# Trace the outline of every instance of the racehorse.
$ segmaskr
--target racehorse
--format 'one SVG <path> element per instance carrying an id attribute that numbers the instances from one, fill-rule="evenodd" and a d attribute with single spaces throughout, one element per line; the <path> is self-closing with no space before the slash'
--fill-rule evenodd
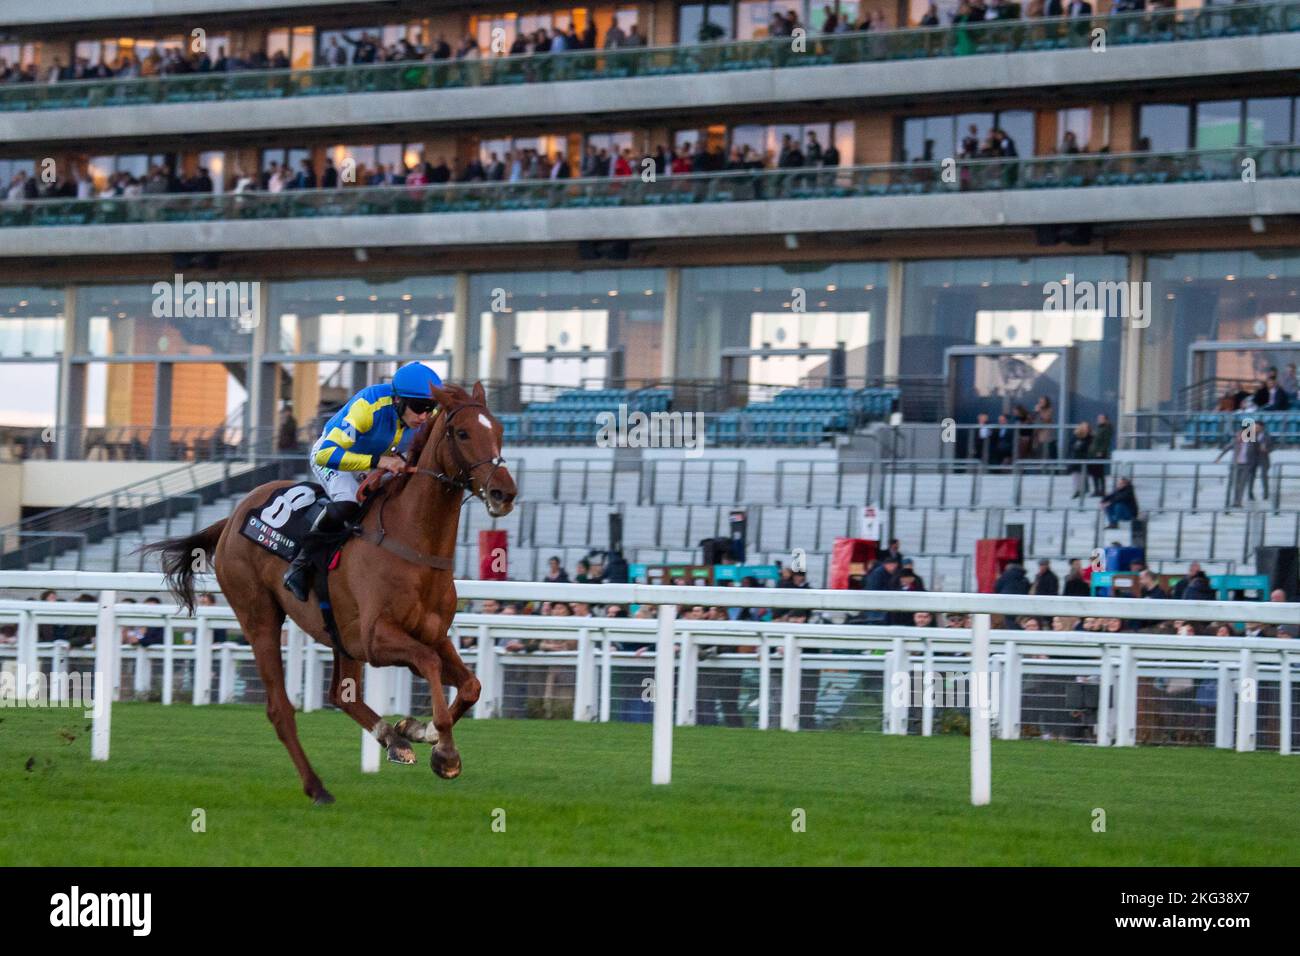
<path id="1" fill-rule="evenodd" d="M 511 512 L 517 488 L 501 457 L 503 427 L 489 412 L 481 382 L 469 393 L 455 384 L 431 389 L 440 409 L 413 438 L 403 475 L 381 483 L 381 472 L 372 472 L 360 490 L 373 495 L 355 540 L 349 538 L 327 580 L 342 652 L 335 646 L 330 700 L 386 747 L 390 761 L 412 765 L 416 760 L 411 741 L 432 743 L 431 770 L 446 780 L 460 775 L 462 764 L 452 736 L 452 725 L 479 699 L 480 683 L 462 660 L 448 634 L 458 604 L 451 570 L 461 507 L 471 497 L 478 497 L 495 519 Z M 293 706 L 287 695 L 281 656 L 281 628 L 287 615 L 318 642 L 334 647 L 315 595 L 301 603 L 282 585 L 283 560 L 240 533 L 250 511 L 279 490 L 298 484 L 289 480 L 264 483 L 244 497 L 230 516 L 192 535 L 151 543 L 142 550 L 159 553 L 172 594 L 193 614 L 199 554 L 209 561 L 251 647 L 267 694 L 267 713 L 301 777 L 305 793 L 318 805 L 335 800 L 312 768 L 299 742 Z M 408 716 L 392 727 L 359 698 L 364 662 L 377 666 L 404 666 L 429 682 L 433 713 L 429 725 Z M 453 705 L 446 704 L 444 681 L 457 688 Z"/>

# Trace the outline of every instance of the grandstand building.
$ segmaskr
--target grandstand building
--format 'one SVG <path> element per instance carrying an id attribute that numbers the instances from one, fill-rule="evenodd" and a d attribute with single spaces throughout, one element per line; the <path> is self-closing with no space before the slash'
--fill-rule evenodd
<path id="1" fill-rule="evenodd" d="M 1149 550 L 1172 568 L 1199 558 L 1232 571 L 1259 544 L 1297 543 L 1294 473 L 1300 414 L 1262 408 L 1277 443 L 1269 509 L 1231 508 L 1212 458 L 1241 423 L 1223 395 L 1256 391 L 1271 367 L 1292 392 L 1300 340 L 1300 2 L 1115 4 L 1044 19 L 1041 3 L 962 7 L 903 0 L 652 2 L 576 7 L 494 1 L 49 0 L 6 8 L 0 28 L 0 471 L 0 525 L 92 499 L 128 509 L 146 478 L 201 501 L 196 521 L 276 455 L 301 457 L 324 416 L 356 389 L 418 359 L 452 380 L 485 380 L 524 475 L 523 505 L 510 519 L 520 576 L 602 539 L 610 506 L 623 508 L 630 557 L 686 560 L 737 503 L 756 507 L 752 547 L 769 555 L 804 547 L 817 583 L 833 536 L 852 533 L 861 504 L 879 504 L 940 585 L 970 587 L 972 541 L 1024 523 L 1031 556 L 1077 557 L 1117 536 L 1069 497 L 1069 472 L 980 474 L 974 424 L 1048 397 L 1055 410 L 1052 457 L 1067 457 L 1075 422 L 1115 422 L 1115 465 L 1145 483 Z M 662 449 L 637 455 L 595 448 L 596 413 L 619 405 L 704 413 L 710 451 L 697 467 Z M 5 549 L 62 566 L 121 559 L 118 543 L 70 536 L 68 515 L 6 534 Z M 163 515 L 151 511 L 131 527 L 144 536 Z M 465 522 L 466 541 L 487 519 Z"/>

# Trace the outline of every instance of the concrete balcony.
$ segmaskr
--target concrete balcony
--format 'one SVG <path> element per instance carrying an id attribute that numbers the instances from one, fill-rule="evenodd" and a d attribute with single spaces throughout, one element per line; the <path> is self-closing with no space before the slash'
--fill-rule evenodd
<path id="1" fill-rule="evenodd" d="M 806 47 L 795 51 L 788 40 L 603 51 L 461 61 L 417 61 L 296 71 L 250 71 L 0 87 L 0 141 L 54 143 L 75 134 L 76 141 L 167 135 L 239 133 L 311 128 L 355 131 L 395 124 L 454 125 L 544 117 L 558 120 L 616 115 L 718 111 L 766 105 L 888 102 L 925 96 L 981 93 L 1024 96 L 1024 91 L 1061 91 L 1113 85 L 1156 85 L 1300 71 L 1300 0 L 1082 19 L 993 22 L 970 26 L 807 38 Z M 1092 50 L 1092 29 L 1106 30 L 1105 52 Z"/>
<path id="2" fill-rule="evenodd" d="M 341 248 L 379 245 L 444 247 L 613 240 L 1034 226 L 1047 223 L 1202 221 L 1300 215 L 1300 146 L 1149 154 L 1098 155 L 960 162 L 951 178 L 936 164 L 736 172 L 670 177 L 647 183 L 636 177 L 298 191 L 275 194 L 178 195 L 0 204 L 0 257 Z M 1242 180 L 1247 160 L 1254 163 L 1256 182 Z"/>

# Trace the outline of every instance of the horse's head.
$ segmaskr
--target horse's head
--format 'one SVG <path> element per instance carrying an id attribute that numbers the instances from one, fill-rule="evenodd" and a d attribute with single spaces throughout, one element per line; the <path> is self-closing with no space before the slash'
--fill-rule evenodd
<path id="1" fill-rule="evenodd" d="M 458 386 L 448 384 L 431 390 L 440 410 L 431 421 L 418 451 L 418 467 L 432 469 L 450 484 L 466 489 L 481 500 L 492 517 L 501 517 L 511 512 L 517 493 L 516 485 L 502 458 L 503 428 L 487 407 L 485 393 L 480 381 L 470 393 Z"/>

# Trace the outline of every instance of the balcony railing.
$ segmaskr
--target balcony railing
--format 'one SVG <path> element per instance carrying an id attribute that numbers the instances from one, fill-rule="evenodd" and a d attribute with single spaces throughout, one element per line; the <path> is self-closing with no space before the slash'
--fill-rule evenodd
<path id="1" fill-rule="evenodd" d="M 1241 147 L 1154 153 L 1106 154 L 962 161 L 946 170 L 943 161 L 851 167 L 812 167 L 666 176 L 645 182 L 640 176 L 588 179 L 535 180 L 285 191 L 280 193 L 176 194 L 105 198 L 0 201 L 0 228 L 83 225 L 108 225 L 460 213 L 590 209 L 787 200 L 939 195 L 973 192 L 1240 181 L 1248 169 L 1260 180 L 1300 176 L 1300 145 L 1268 147 Z"/>
<path id="2" fill-rule="evenodd" d="M 289 98 L 358 93 L 448 89 L 788 68 L 1095 47 L 1094 30 L 1104 29 L 1107 48 L 1188 40 L 1272 34 L 1300 30 L 1300 0 L 1147 11 L 1106 16 L 1021 19 L 891 31 L 809 36 L 797 43 L 790 37 L 738 42 L 619 49 L 462 60 L 426 60 L 294 70 L 257 70 L 47 83 L 20 83 L 0 86 L 0 111 L 18 111 Z"/>

